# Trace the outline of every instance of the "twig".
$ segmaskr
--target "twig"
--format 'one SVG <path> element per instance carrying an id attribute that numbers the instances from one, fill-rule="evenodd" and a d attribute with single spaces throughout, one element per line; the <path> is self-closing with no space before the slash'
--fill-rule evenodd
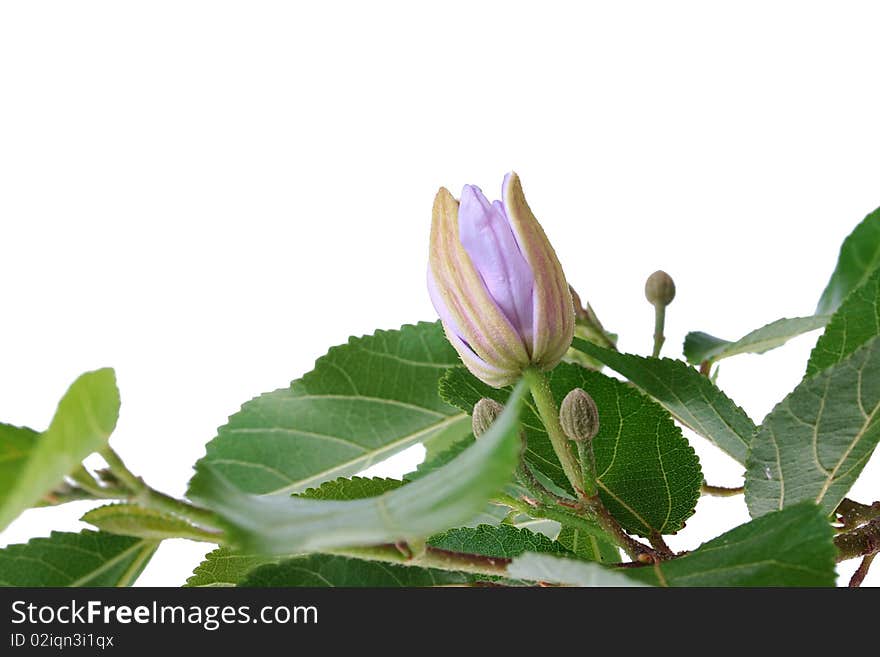
<path id="1" fill-rule="evenodd" d="M 744 493 L 744 486 L 734 487 L 726 487 L 710 485 L 704 481 L 701 486 L 701 494 L 706 495 L 720 497 L 730 497 L 742 494 Z"/>
<path id="2" fill-rule="evenodd" d="M 850 580 L 848 586 L 852 588 L 859 587 L 862 583 L 867 575 L 872 562 L 877 554 L 873 553 L 865 556 Z"/>

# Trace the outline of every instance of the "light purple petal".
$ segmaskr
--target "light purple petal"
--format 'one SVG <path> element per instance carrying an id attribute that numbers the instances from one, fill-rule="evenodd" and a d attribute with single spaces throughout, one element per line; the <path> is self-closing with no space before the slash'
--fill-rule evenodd
<path id="1" fill-rule="evenodd" d="M 522 337 L 527 348 L 531 349 L 533 329 L 533 294 L 534 278 L 531 268 L 523 256 L 500 202 L 490 203 L 478 187 L 467 185 L 462 190 L 459 208 L 459 229 L 461 242 L 491 295 L 507 318 Z"/>

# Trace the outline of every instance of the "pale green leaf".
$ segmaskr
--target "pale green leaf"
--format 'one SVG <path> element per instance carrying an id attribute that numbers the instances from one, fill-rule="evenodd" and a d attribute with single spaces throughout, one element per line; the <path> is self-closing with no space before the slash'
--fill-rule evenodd
<path id="1" fill-rule="evenodd" d="M 880 337 L 875 337 L 843 361 L 800 383 L 765 419 L 752 444 L 746 471 L 745 496 L 752 518 L 807 500 L 818 503 L 827 514 L 833 511 L 856 480 L 880 439 Z"/>
<path id="2" fill-rule="evenodd" d="M 781 346 L 794 337 L 824 327 L 831 317 L 829 315 L 779 319 L 756 330 L 735 341 L 728 341 L 700 332 L 692 332 L 686 336 L 684 344 L 684 355 L 691 364 L 699 364 L 706 361 L 715 362 L 738 354 L 749 353 L 760 354 Z"/>
<path id="3" fill-rule="evenodd" d="M 14 426 L 0 423 L 0 510 L 5 504 L 6 498 L 12 493 L 14 488 L 18 483 L 19 478 L 39 435 L 37 431 L 27 428 Z"/>
<path id="4" fill-rule="evenodd" d="M 809 358 L 806 376 L 811 376 L 824 369 L 840 362 L 868 340 L 880 334 L 880 270 L 877 270 L 859 287 L 849 294 L 832 317 L 825 331 L 819 339 Z"/>
<path id="5" fill-rule="evenodd" d="M 268 557 L 264 555 L 242 554 L 236 553 L 225 547 L 221 547 L 207 554 L 201 563 L 196 567 L 186 583 L 185 587 L 228 587 L 235 586 L 242 582 L 250 572 L 260 566 L 276 562 L 278 558 Z"/>
<path id="6" fill-rule="evenodd" d="M 0 586 L 33 587 L 119 587 L 132 585 L 156 550 L 159 541 L 86 530 L 80 533 L 68 533 L 54 532 L 47 538 L 35 538 L 25 544 L 10 545 L 0 550 Z"/>
<path id="7" fill-rule="evenodd" d="M 465 436 L 471 428 L 463 414 L 443 402 L 437 395 L 437 383 L 445 369 L 460 362 L 438 323 L 422 323 L 392 331 L 379 331 L 371 336 L 350 339 L 347 344 L 335 347 L 316 362 L 315 369 L 286 388 L 267 393 L 246 403 L 218 432 L 218 436 L 210 442 L 191 485 L 197 488 L 198 479 L 209 467 L 241 491 L 260 494 L 297 492 L 337 477 L 353 474 L 418 442 L 427 441 L 440 434 Z"/>
<path id="8" fill-rule="evenodd" d="M 119 503 L 99 507 L 89 511 L 82 516 L 81 521 L 89 523 L 104 532 L 157 540 L 169 538 L 186 538 L 198 541 L 218 542 L 220 537 L 210 541 L 203 531 L 199 531 L 186 521 L 178 517 L 152 509 L 148 509 L 134 504 Z"/>
<path id="9" fill-rule="evenodd" d="M 582 587 L 640 587 L 646 585 L 628 576 L 629 571 L 615 570 L 598 564 L 547 554 L 526 553 L 514 559 L 508 567 L 508 574 L 516 579 Z"/>
<path id="10" fill-rule="evenodd" d="M 427 587 L 467 584 L 475 580 L 475 576 L 458 572 L 384 563 L 323 554 L 313 554 L 259 567 L 248 575 L 239 585 L 246 587 Z"/>
<path id="11" fill-rule="evenodd" d="M 652 567 L 632 569 L 628 571 L 629 576 L 647 583 L 677 587 L 734 587 L 833 586 L 835 582 L 835 561 L 837 552 L 833 542 L 833 530 L 822 513 L 813 503 L 804 503 L 754 519 L 708 542 L 683 557 L 661 563 L 656 570 Z"/>
<path id="12" fill-rule="evenodd" d="M 834 313 L 849 293 L 863 284 L 880 265 L 880 207 L 863 220 L 844 241 L 841 247 L 836 267 L 821 297 L 816 310 L 817 315 Z"/>
<path id="13" fill-rule="evenodd" d="M 193 499 L 214 510 L 226 521 L 231 535 L 245 552 L 284 554 L 303 551 L 421 539 L 469 520 L 510 481 L 519 458 L 520 444 L 518 419 L 524 388 L 522 383 L 512 397 L 512 402 L 487 433 L 447 465 L 418 480 L 375 497 L 346 501 L 308 499 L 281 494 L 257 496 L 240 491 L 221 475 L 202 462 L 202 475 L 194 481 L 190 493 Z"/>
<path id="14" fill-rule="evenodd" d="M 757 428 L 745 412 L 707 378 L 683 362 L 676 360 L 648 358 L 604 349 L 583 341 L 575 340 L 573 346 L 588 353 L 628 379 L 659 403 L 685 426 L 709 440 L 739 462 L 745 464 L 748 447 Z"/>
<path id="15" fill-rule="evenodd" d="M 655 532 L 672 533 L 677 532 L 692 513 L 698 497 L 702 477 L 697 457 L 679 429 L 663 409 L 638 391 L 615 379 L 571 363 L 562 363 L 547 375 L 555 400 L 561 400 L 575 387 L 583 388 L 592 396 L 599 410 L 600 430 L 593 443 L 597 466 L 600 495 L 608 508 L 627 530 L 644 535 Z M 559 485 L 567 487 L 567 482 L 535 408 L 529 402 L 524 410 L 522 422 L 527 438 L 527 459 L 533 468 L 542 472 Z M 490 397 L 502 403 L 506 403 L 508 392 L 486 386 L 462 368 L 451 369 L 441 382 L 441 395 L 464 410 L 471 409 L 481 397 Z"/>
<path id="16" fill-rule="evenodd" d="M 0 530 L 6 527 L 18 514 L 35 504 L 79 465 L 84 458 L 105 446 L 116 424 L 120 402 L 113 369 L 106 368 L 81 375 L 70 387 L 60 402 L 49 428 L 35 440 L 26 460 L 19 461 L 11 488 L 0 494 Z"/>

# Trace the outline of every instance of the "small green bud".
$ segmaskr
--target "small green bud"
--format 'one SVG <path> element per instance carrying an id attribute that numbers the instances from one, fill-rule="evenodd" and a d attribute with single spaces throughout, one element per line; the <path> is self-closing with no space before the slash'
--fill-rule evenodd
<path id="1" fill-rule="evenodd" d="M 503 406 L 493 399 L 484 397 L 480 399 L 474 407 L 472 415 L 472 427 L 474 436 L 478 438 L 487 431 L 492 424 L 503 411 Z"/>
<path id="2" fill-rule="evenodd" d="M 582 389 L 576 387 L 566 395 L 560 407 L 560 423 L 564 432 L 569 439 L 580 442 L 592 440 L 598 432 L 600 426 L 598 409 L 592 397 Z"/>
<path id="3" fill-rule="evenodd" d="M 664 271 L 658 270 L 649 276 L 645 285 L 645 296 L 650 303 L 655 306 L 667 306 L 672 302 L 675 296 L 676 290 L 673 279 Z"/>

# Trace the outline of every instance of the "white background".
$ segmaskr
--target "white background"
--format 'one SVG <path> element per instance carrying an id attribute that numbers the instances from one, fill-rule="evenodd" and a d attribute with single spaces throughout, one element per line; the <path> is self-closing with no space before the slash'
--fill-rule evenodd
<path id="1" fill-rule="evenodd" d="M 431 204 L 436 187 L 476 183 L 496 197 L 505 171 L 519 171 L 530 203 L 554 243 L 569 278 L 629 352 L 649 352 L 653 313 L 642 295 L 644 277 L 661 266 L 675 277 L 679 293 L 669 312 L 667 355 L 678 356 L 684 333 L 699 328 L 731 339 L 780 316 L 810 315 L 832 269 L 841 239 L 880 202 L 880 19 L 875 3 L 581 3 L 453 2 L 440 3 L 6 2 L 0 13 L 0 419 L 43 429 L 67 386 L 83 371 L 111 364 L 117 372 L 124 405 L 112 443 L 149 483 L 180 495 L 205 444 L 242 402 L 302 375 L 329 346 L 361 334 L 435 316 L 423 287 Z M 722 363 L 720 385 L 758 421 L 799 381 L 816 333 L 764 356 L 741 356 Z M 687 548 L 748 519 L 743 499 L 705 499 L 672 547 Z M 171 540 L 162 546 L 139 583 L 179 586 L 209 547 Z M 75 521 L 88 504 L 27 512 L 0 536 L 0 545 L 81 526 Z M 708 481 L 723 485 L 740 484 L 741 467 L 695 438 Z M 880 496 L 878 458 L 873 458 L 852 495 L 867 502 Z M 415 448 L 381 471 L 399 475 L 421 458 Z"/>

